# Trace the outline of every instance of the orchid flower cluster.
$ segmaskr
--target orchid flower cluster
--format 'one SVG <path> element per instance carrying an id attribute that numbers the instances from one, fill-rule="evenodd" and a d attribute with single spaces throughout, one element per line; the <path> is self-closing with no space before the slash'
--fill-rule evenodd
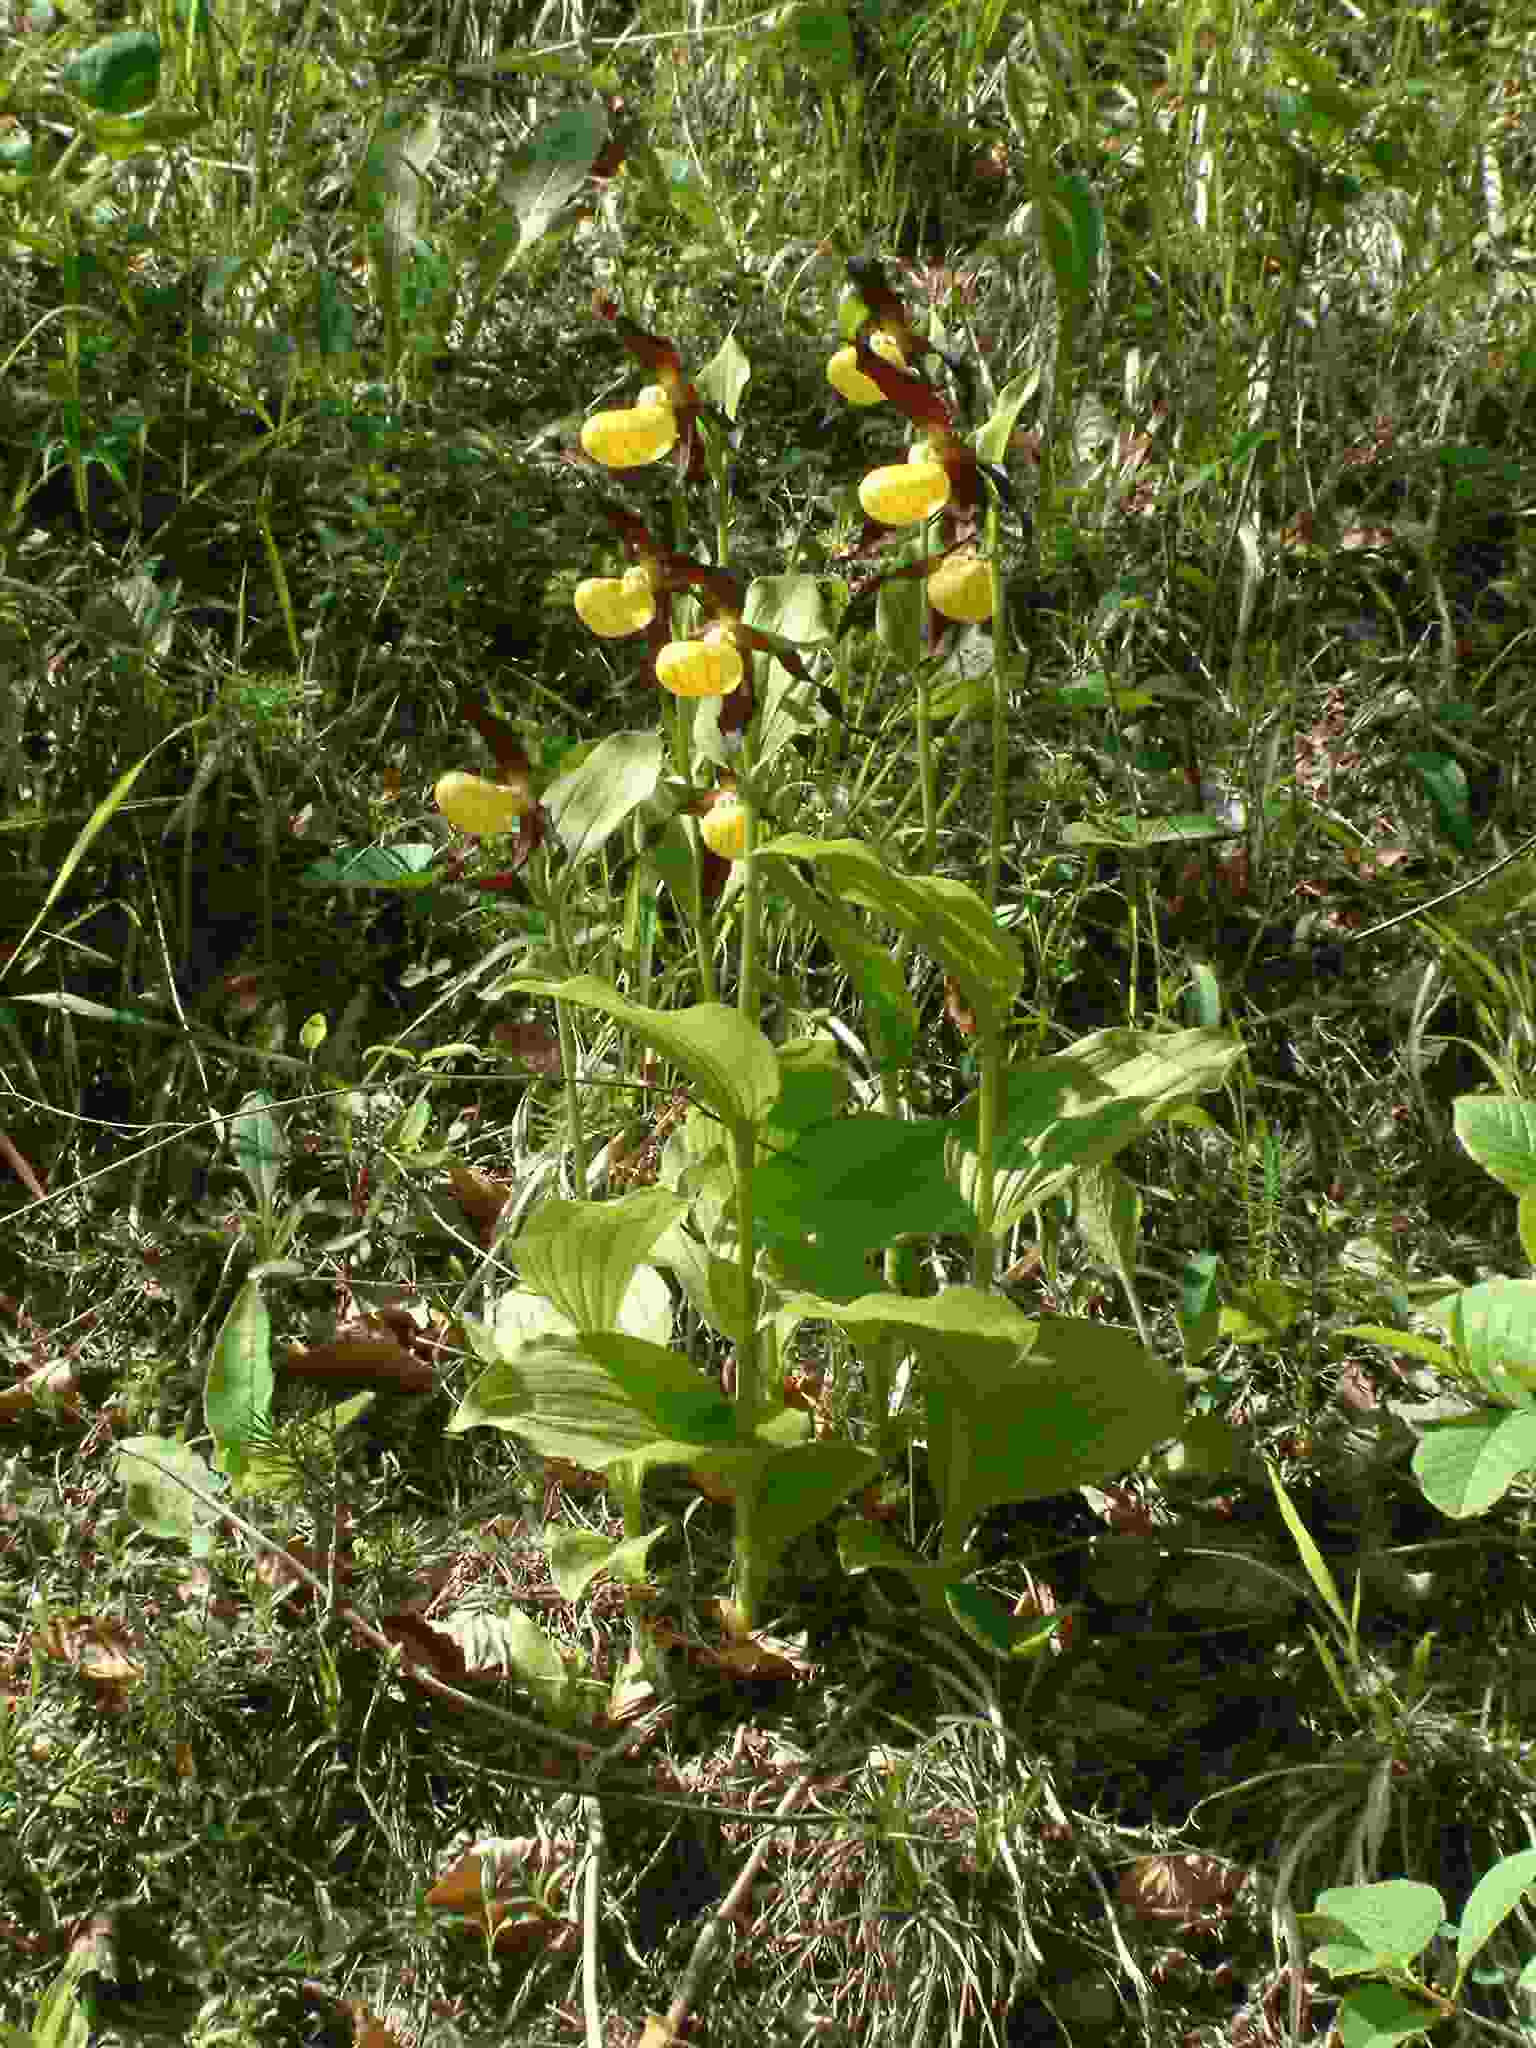
<path id="1" fill-rule="evenodd" d="M 994 612 L 994 571 L 976 547 L 981 477 L 1002 482 L 957 433 L 947 402 L 916 366 L 935 350 L 913 327 L 877 263 L 856 258 L 847 265 L 851 283 L 838 312 L 845 341 L 827 364 L 828 381 L 856 406 L 892 402 L 921 432 L 904 462 L 877 467 L 862 479 L 858 496 L 868 524 L 851 553 L 865 555 L 893 530 L 937 521 L 944 544 L 874 578 L 854 594 L 864 600 L 884 582 L 922 575 L 935 627 L 986 622 Z M 646 678 L 680 699 L 719 699 L 721 733 L 743 732 L 754 709 L 751 656 L 770 652 L 803 682 L 813 679 L 780 637 L 758 633 L 744 623 L 745 589 L 739 577 L 663 545 L 636 516 L 606 498 L 600 507 L 618 532 L 629 564 L 622 575 L 585 578 L 574 590 L 574 610 L 590 631 L 604 639 L 647 636 Z M 620 474 L 673 458 L 680 483 L 699 482 L 709 473 L 699 419 L 706 406 L 671 340 L 643 331 L 600 293 L 593 306 L 651 378 L 630 406 L 596 412 L 581 426 L 580 447 L 593 462 Z M 437 805 L 450 822 L 471 833 L 521 832 L 523 859 L 538 839 L 528 822 L 539 815 L 525 757 L 493 738 L 500 781 L 450 772 L 436 786 Z M 715 893 L 727 863 L 745 853 L 747 816 L 729 777 L 693 805 L 705 847 L 721 871 L 706 878 L 706 893 Z M 692 594 L 705 617 L 688 637 L 674 636 L 671 599 Z"/>

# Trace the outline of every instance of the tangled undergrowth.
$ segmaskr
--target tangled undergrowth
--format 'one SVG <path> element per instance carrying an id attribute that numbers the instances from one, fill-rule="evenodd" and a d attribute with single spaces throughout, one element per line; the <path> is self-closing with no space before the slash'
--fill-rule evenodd
<path id="1" fill-rule="evenodd" d="M 0 2024 L 7 2040 L 228 2043 L 1286 2043 L 1530 2037 L 1531 1740 L 1532 986 L 1529 975 L 1532 33 L 1515 12 L 988 8 L 970 17 L 807 0 L 764 17 L 546 6 L 534 19 L 208 0 L 100 23 L 12 0 L 0 64 L 5 900 L 0 910 Z"/>

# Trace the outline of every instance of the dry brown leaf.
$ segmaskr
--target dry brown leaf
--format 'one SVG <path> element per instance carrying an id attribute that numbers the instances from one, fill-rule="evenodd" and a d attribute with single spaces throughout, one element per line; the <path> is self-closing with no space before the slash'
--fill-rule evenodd
<path id="1" fill-rule="evenodd" d="M 403 1347 L 391 1334 L 340 1337 L 328 1343 L 290 1351 L 282 1369 L 291 1376 L 327 1382 L 341 1380 L 404 1392 L 423 1393 L 434 1391 L 436 1380 L 432 1365 Z"/>
<path id="2" fill-rule="evenodd" d="M 1191 1852 L 1141 1858 L 1124 1872 L 1117 1888 L 1117 1900 L 1123 1907 L 1145 1920 L 1187 1927 L 1196 1922 L 1225 1914 L 1248 1879 L 1245 1871 L 1209 1855 Z"/>
<path id="3" fill-rule="evenodd" d="M 142 1680 L 144 1668 L 131 1653 L 134 1641 L 129 1631 L 117 1622 L 77 1614 L 52 1617 L 41 1635 L 41 1646 L 48 1655 L 71 1665 L 83 1677 L 106 1688 L 122 1687 Z"/>
<path id="4" fill-rule="evenodd" d="M 474 1224 L 484 1245 L 493 1241 L 499 1219 L 511 1198 L 513 1190 L 510 1182 L 497 1180 L 454 1162 L 448 1168 L 450 1183 L 456 1200 L 470 1222 Z"/>

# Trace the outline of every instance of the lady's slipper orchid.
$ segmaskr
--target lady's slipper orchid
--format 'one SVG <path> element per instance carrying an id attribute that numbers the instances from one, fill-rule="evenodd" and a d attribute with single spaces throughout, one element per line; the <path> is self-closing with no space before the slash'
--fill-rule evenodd
<path id="1" fill-rule="evenodd" d="M 655 662 L 656 678 L 663 687 L 681 698 L 721 697 L 735 690 L 743 679 L 744 663 L 729 625 L 712 626 L 700 639 L 670 642 L 658 652 Z"/>
<path id="2" fill-rule="evenodd" d="M 662 386 L 655 385 L 644 388 L 635 407 L 596 413 L 583 424 L 580 436 L 582 448 L 591 457 L 608 468 L 621 469 L 643 466 L 661 458 L 671 450 L 678 438 L 678 422 L 672 405 Z"/>
<path id="3" fill-rule="evenodd" d="M 993 611 L 993 590 L 990 564 L 969 551 L 948 556 L 927 579 L 927 592 L 930 604 L 944 617 L 960 623 L 979 623 L 991 618 Z"/>
<path id="4" fill-rule="evenodd" d="M 833 387 L 853 404 L 864 407 L 884 402 L 884 392 L 857 367 L 857 349 L 851 344 L 837 351 L 828 362 L 826 375 Z M 868 345 L 876 355 L 896 367 L 905 369 L 906 363 L 899 344 L 885 331 L 875 330 L 867 337 Z"/>
<path id="5" fill-rule="evenodd" d="M 747 809 L 733 792 L 725 791 L 718 795 L 699 823 L 700 834 L 708 849 L 725 860 L 736 861 L 744 856 L 746 845 Z"/>
<path id="6" fill-rule="evenodd" d="M 533 806 L 533 796 L 526 780 L 499 784 L 462 771 L 449 771 L 438 780 L 433 793 L 437 806 L 449 823 L 464 832 L 481 836 L 509 832 Z"/>
<path id="7" fill-rule="evenodd" d="M 622 637 L 643 631 L 657 614 L 650 569 L 647 564 L 638 564 L 621 578 L 589 578 L 578 584 L 574 594 L 575 609 L 585 624 L 600 637 Z"/>
<path id="8" fill-rule="evenodd" d="M 947 505 L 951 494 L 950 476 L 943 464 L 935 460 L 925 445 L 917 446 L 906 463 L 878 468 L 866 475 L 859 488 L 860 503 L 867 516 L 883 525 L 904 526 L 924 519 Z"/>

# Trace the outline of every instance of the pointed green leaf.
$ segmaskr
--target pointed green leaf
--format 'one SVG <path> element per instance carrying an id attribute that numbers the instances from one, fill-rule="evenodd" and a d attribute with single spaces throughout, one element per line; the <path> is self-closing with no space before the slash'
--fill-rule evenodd
<path id="1" fill-rule="evenodd" d="M 948 1588 L 944 1599 L 950 1615 L 978 1646 L 1000 1658 L 1022 1659 L 1040 1654 L 1058 1633 L 1063 1615 L 1016 1617 L 996 1597 L 982 1587 L 967 1583 Z"/>
<path id="2" fill-rule="evenodd" d="M 561 982 L 539 977 L 518 977 L 506 983 L 507 990 L 533 993 L 594 1009 L 606 1015 L 679 1066 L 693 1082 L 697 1093 L 729 1123 L 759 1121 L 771 1107 L 778 1093 L 778 1068 L 771 1043 L 735 1010 L 718 1003 L 706 1003 L 677 1011 L 663 1012 L 630 1002 L 595 976 L 577 976 Z"/>
<path id="3" fill-rule="evenodd" d="M 548 1335 L 528 1341 L 513 1358 L 495 1363 L 474 1382 L 446 1427 L 451 1434 L 486 1424 L 519 1435 L 544 1454 L 564 1457 L 598 1471 L 635 1453 L 665 1451 L 665 1462 L 688 1463 L 707 1448 L 735 1440 L 735 1412 L 730 1402 L 689 1362 L 665 1348 L 612 1334 L 592 1333 L 574 1336 Z"/>
<path id="4" fill-rule="evenodd" d="M 606 110 L 595 101 L 566 109 L 549 119 L 526 144 L 507 157 L 499 177 L 500 196 L 517 220 L 518 242 L 506 255 L 500 268 L 547 233 L 584 183 L 609 134 Z"/>
<path id="5" fill-rule="evenodd" d="M 1536 1401 L 1536 1279 L 1498 1278 L 1462 1290 L 1454 1300 L 1449 1333 L 1459 1356 L 1487 1394 L 1504 1405 L 1529 1409 Z"/>
<path id="6" fill-rule="evenodd" d="M 1471 817 L 1467 778 L 1459 762 L 1452 756 L 1435 752 L 1420 751 L 1407 754 L 1407 763 L 1430 801 L 1441 830 L 1456 848 L 1463 853 L 1470 851 L 1475 839 L 1475 831 Z"/>
<path id="7" fill-rule="evenodd" d="M 899 957 L 870 934 L 838 904 L 817 892 L 789 863 L 781 863 L 774 875 L 774 887 L 787 896 L 819 933 L 848 974 L 864 1007 L 866 1032 L 877 1066 L 900 1065 L 910 1057 L 919 1029 L 918 1013 Z"/>
<path id="8" fill-rule="evenodd" d="M 1525 1408 L 1513 1412 L 1499 1411 L 1496 1421 L 1483 1414 L 1442 1422 L 1426 1430 L 1414 1452 L 1411 1467 L 1425 1495 L 1440 1512 L 1459 1520 L 1481 1513 L 1501 1498 L 1517 1475 L 1536 1469 L 1536 1410 Z"/>
<path id="9" fill-rule="evenodd" d="M 90 105 L 110 115 L 127 115 L 149 105 L 158 92 L 161 66 L 161 48 L 158 35 L 149 30 L 129 29 L 100 40 L 72 58 L 60 71 L 60 84 Z"/>
<path id="10" fill-rule="evenodd" d="M 714 356 L 696 373 L 694 381 L 701 395 L 715 403 L 732 423 L 738 419 L 741 397 L 752 375 L 751 364 L 732 330 L 721 343 Z"/>
<path id="11" fill-rule="evenodd" d="M 1456 1986 L 1457 1993 L 1472 1961 L 1531 1888 L 1536 1885 L 1536 1849 L 1528 1849 L 1505 1858 L 1481 1877 L 1463 1909 L 1458 1934 Z"/>
<path id="12" fill-rule="evenodd" d="M 569 858 L 576 862 L 597 852 L 642 803 L 654 796 L 663 768 L 662 740 L 657 729 L 613 734 L 593 749 L 574 770 L 558 779 L 544 793 L 543 801 Z"/>
<path id="13" fill-rule="evenodd" d="M 1014 378 L 998 395 L 992 413 L 975 437 L 975 452 L 983 461 L 998 465 L 1005 464 L 1010 443 L 1020 415 L 1040 384 L 1039 371 L 1029 371 Z"/>
<path id="14" fill-rule="evenodd" d="M 1362 1985 L 1352 1990 L 1339 2006 L 1335 2023 L 1342 2048 L 1393 2048 L 1393 2044 L 1425 2035 L 1445 2017 L 1443 2010 L 1390 1983 L 1376 1982 Z"/>
<path id="15" fill-rule="evenodd" d="M 278 1119 L 273 1113 L 275 1106 L 274 1098 L 265 1091 L 258 1090 L 245 1095 L 231 1120 L 231 1148 L 237 1166 L 244 1174 L 262 1211 L 268 1213 L 274 1204 L 287 1145 Z"/>
<path id="16" fill-rule="evenodd" d="M 31 2048 L 87 2048 L 93 2036 L 89 2018 L 80 2001 L 78 1983 L 87 1965 L 89 1952 L 83 1948 L 79 1951 L 80 1961 L 71 1958 L 43 1996 L 31 2031 L 18 2037 Z"/>
<path id="17" fill-rule="evenodd" d="M 1369 1884 L 1327 1889 L 1318 1895 L 1315 1912 L 1341 1929 L 1344 1938 L 1314 1952 L 1311 1959 L 1335 1973 L 1379 1966 L 1404 1970 L 1437 1934 L 1445 1918 L 1445 1902 L 1435 1887 L 1415 1881 L 1396 1879 Z"/>
<path id="18" fill-rule="evenodd" d="M 1062 834 L 1062 844 L 1073 847 L 1094 846 L 1136 852 L 1163 846 L 1199 843 L 1238 836 L 1237 829 L 1222 818 L 1199 813 L 1147 818 L 1128 814 L 1098 821 L 1079 820 L 1068 824 Z"/>
<path id="19" fill-rule="evenodd" d="M 959 984 L 974 1009 L 994 1026 L 1000 1022 L 1023 982 L 1024 956 L 979 895 L 966 884 L 940 877 L 903 875 L 885 866 L 873 849 L 855 840 L 822 840 L 790 834 L 758 849 L 758 860 L 776 863 L 801 859 L 813 865 L 833 896 L 871 911 L 913 939 Z"/>
<path id="20" fill-rule="evenodd" d="M 580 1599 L 595 1578 L 604 1572 L 623 1584 L 639 1584 L 645 1580 L 648 1551 L 658 1538 L 667 1533 L 669 1525 L 660 1525 L 644 1533 L 619 1541 L 592 1530 L 562 1527 L 552 1534 L 547 1545 L 551 1576 L 563 1599 L 574 1602 Z"/>
<path id="21" fill-rule="evenodd" d="M 1308 1575 L 1316 1591 L 1347 1633 L 1352 1632 L 1352 1621 L 1332 1574 L 1282 1482 L 1277 1469 L 1270 1463 L 1266 1468 L 1280 1509 Z"/>
<path id="22" fill-rule="evenodd" d="M 851 1494 L 873 1483 L 881 1470 L 881 1459 L 851 1443 L 830 1437 L 787 1447 L 763 1463 L 754 1477 L 752 1525 L 754 1553 L 765 1572 L 773 1570 L 793 1541 L 828 1517 Z"/>
<path id="23" fill-rule="evenodd" d="M 544 1203 L 533 1215 L 510 1248 L 522 1280 L 553 1304 L 577 1332 L 612 1330 L 618 1327 L 618 1314 L 638 1265 L 665 1231 L 687 1213 L 688 1204 L 660 1187 L 640 1189 L 618 1200 L 603 1203 L 555 1201 Z"/>
<path id="24" fill-rule="evenodd" d="M 227 1316 L 216 1343 L 206 1378 L 204 1399 L 205 1421 L 219 1448 L 220 1468 L 235 1475 L 242 1468 L 244 1452 L 254 1438 L 269 1429 L 274 1378 L 271 1360 L 270 1320 L 259 1278 L 246 1281 Z"/>
<path id="25" fill-rule="evenodd" d="M 837 1532 L 839 1558 L 845 1572 L 852 1576 L 875 1569 L 894 1571 L 910 1584 L 924 1609 L 936 1615 L 945 1613 L 947 1592 L 960 1583 L 970 1568 L 968 1561 L 957 1565 L 939 1564 L 918 1557 L 905 1546 L 896 1535 L 881 1523 L 850 1517 L 839 1522 Z"/>
<path id="26" fill-rule="evenodd" d="M 1536 1192 L 1536 1104 L 1512 1097 L 1463 1096 L 1452 1104 L 1456 1137 L 1468 1154 L 1511 1194 L 1523 1198 Z"/>
<path id="27" fill-rule="evenodd" d="M 116 1475 L 124 1487 L 125 1507 L 150 1535 L 183 1540 L 194 1556 L 205 1556 L 211 1548 L 218 1517 L 189 1487 L 176 1483 L 178 1473 L 205 1493 L 217 1496 L 225 1483 L 198 1454 L 177 1441 L 157 1436 L 138 1436 L 120 1440 L 116 1448 Z"/>
<path id="28" fill-rule="evenodd" d="M 1084 1170 L 1075 1181 L 1075 1224 L 1091 1253 L 1125 1280 L 1134 1281 L 1142 1200 L 1133 1183 L 1113 1165 L 1103 1162 Z"/>
<path id="29" fill-rule="evenodd" d="M 321 889 L 374 888 L 426 890 L 438 886 L 438 879 L 428 872 L 438 853 L 438 847 L 426 842 L 356 849 L 343 848 L 306 868 L 297 878 L 302 885 Z"/>

